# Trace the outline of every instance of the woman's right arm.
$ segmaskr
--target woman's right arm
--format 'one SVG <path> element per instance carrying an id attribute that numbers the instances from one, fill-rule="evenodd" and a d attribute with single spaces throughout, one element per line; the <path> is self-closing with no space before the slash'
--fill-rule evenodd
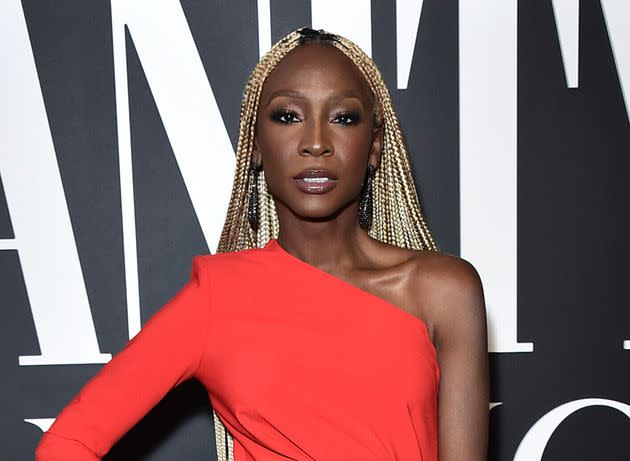
<path id="1" fill-rule="evenodd" d="M 89 461 L 100 460 L 121 437 L 127 432 L 173 388 L 195 375 L 203 356 L 207 338 L 210 302 L 209 278 L 206 268 L 207 262 L 202 255 L 194 258 L 190 281 L 167 303 L 148 320 L 137 335 L 92 378 L 60 413 L 49 430 L 45 432 L 35 452 L 35 461 L 69 460 L 78 461 Z"/>

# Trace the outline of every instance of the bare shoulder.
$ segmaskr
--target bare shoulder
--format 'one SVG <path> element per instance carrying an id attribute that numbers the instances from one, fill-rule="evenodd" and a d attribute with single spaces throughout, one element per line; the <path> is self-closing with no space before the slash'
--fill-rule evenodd
<path id="1" fill-rule="evenodd" d="M 370 280 L 364 287 L 424 321 L 428 329 L 431 338 L 437 348 L 449 339 L 456 341 L 461 340 L 469 344 L 472 337 L 476 341 L 484 342 L 486 323 L 486 314 L 482 283 L 479 273 L 471 263 L 464 259 L 444 252 L 428 250 L 411 250 L 378 242 L 374 253 L 382 269 L 371 273 Z"/>
<path id="2" fill-rule="evenodd" d="M 486 321 L 486 311 L 481 277 L 475 267 L 468 261 L 460 257 L 437 251 L 421 251 L 415 251 L 412 260 L 413 283 L 410 288 L 414 295 L 421 300 L 422 314 L 432 326 L 435 341 L 438 344 L 449 336 L 458 335 L 485 335 Z"/>
<path id="3" fill-rule="evenodd" d="M 475 267 L 468 261 L 460 257 L 437 251 L 419 250 L 415 250 L 412 257 L 414 274 L 417 281 L 422 281 L 430 283 L 432 288 L 441 291 L 460 291 L 474 292 L 481 289 L 482 285 L 481 279 Z"/>

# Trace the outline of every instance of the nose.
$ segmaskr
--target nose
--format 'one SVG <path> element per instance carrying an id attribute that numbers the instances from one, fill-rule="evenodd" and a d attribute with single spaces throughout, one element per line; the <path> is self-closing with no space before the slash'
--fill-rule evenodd
<path id="1" fill-rule="evenodd" d="M 324 155 L 331 155 L 334 151 L 332 143 L 328 134 L 327 123 L 319 120 L 311 120 L 303 124 L 303 131 L 299 146 L 299 155 L 309 155 L 318 157 Z"/>

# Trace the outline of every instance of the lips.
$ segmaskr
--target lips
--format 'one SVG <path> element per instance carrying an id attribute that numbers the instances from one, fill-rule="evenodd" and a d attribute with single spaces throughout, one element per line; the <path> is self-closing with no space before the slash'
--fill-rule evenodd
<path id="1" fill-rule="evenodd" d="M 323 169 L 308 169 L 303 171 L 294 177 L 294 179 L 303 179 L 307 178 L 312 179 L 318 179 L 325 178 L 334 180 L 338 179 L 334 175 L 327 170 Z"/>
<path id="2" fill-rule="evenodd" d="M 337 177 L 327 170 L 323 169 L 307 169 L 296 175 L 293 179 L 299 189 L 306 193 L 313 194 L 319 194 L 327 192 L 336 186 Z"/>

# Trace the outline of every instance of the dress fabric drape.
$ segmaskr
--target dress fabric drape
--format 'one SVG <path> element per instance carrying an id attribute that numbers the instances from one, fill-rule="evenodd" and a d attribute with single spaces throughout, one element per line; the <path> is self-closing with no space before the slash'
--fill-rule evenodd
<path id="1" fill-rule="evenodd" d="M 376 296 L 296 258 L 271 239 L 263 248 L 194 257 L 190 281 L 145 323 L 141 331 L 92 378 L 60 413 L 36 449 L 36 461 L 62 460 L 98 460 L 170 390 L 190 378 L 197 378 L 206 388 L 213 408 L 233 438 L 235 461 L 273 461 L 286 460 L 437 461 L 437 399 L 440 374 L 436 352 L 424 321 Z"/>

